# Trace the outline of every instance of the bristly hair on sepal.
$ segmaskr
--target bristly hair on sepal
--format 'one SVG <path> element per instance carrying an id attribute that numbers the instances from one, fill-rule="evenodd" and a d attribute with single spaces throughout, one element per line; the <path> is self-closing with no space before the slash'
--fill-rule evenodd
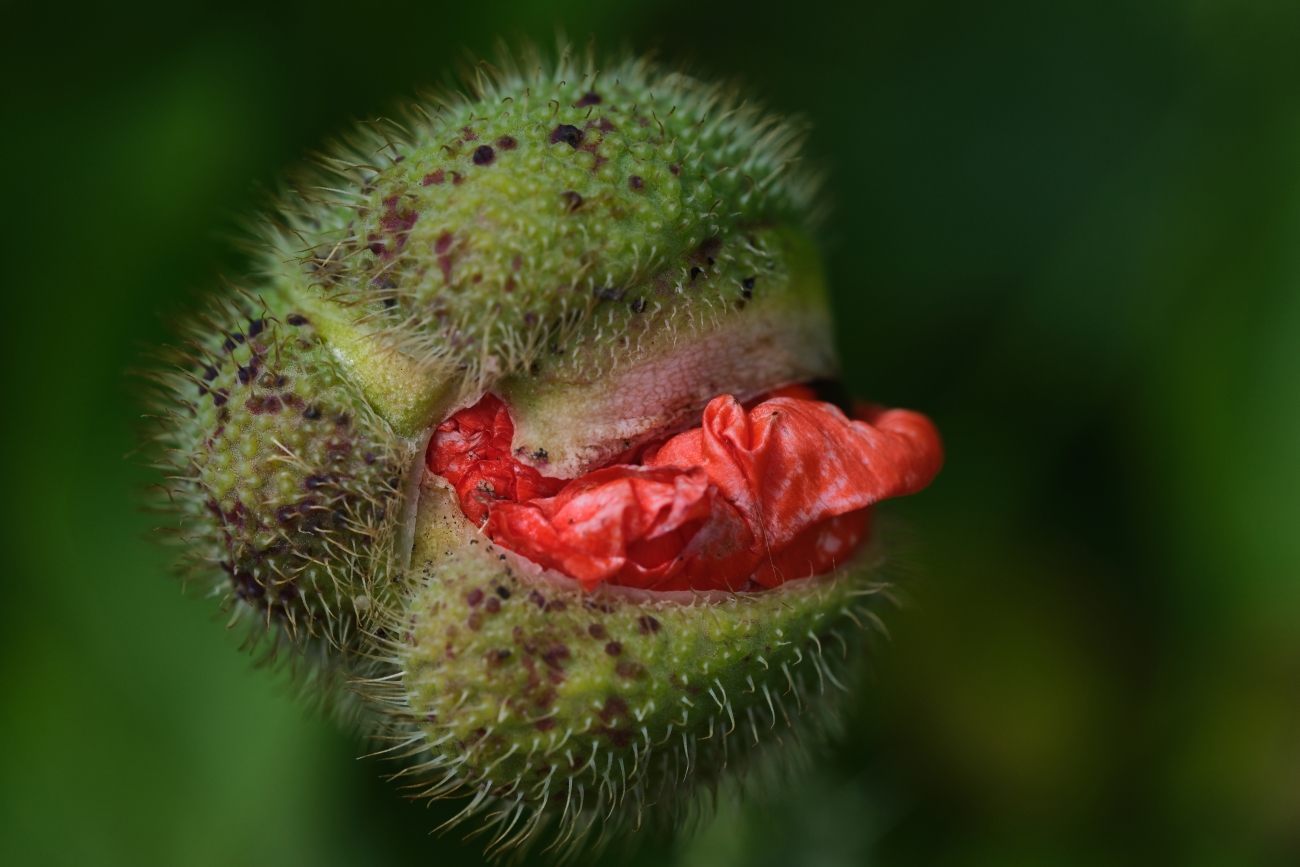
<path id="1" fill-rule="evenodd" d="M 775 221 L 808 230 L 817 222 L 819 175 L 803 164 L 801 150 L 807 127 L 769 113 L 733 86 L 709 83 L 630 54 L 602 67 L 591 52 L 577 59 L 566 45 L 553 62 L 527 45 L 518 54 L 503 50 L 495 64 L 476 63 L 465 74 L 463 90 L 447 87 L 423 93 L 397 118 L 364 123 L 293 178 L 266 224 L 264 270 L 272 280 L 295 284 L 298 291 L 348 312 L 349 327 L 402 354 L 414 365 L 456 380 L 456 392 L 437 405 L 459 404 L 552 351 L 562 351 L 608 298 L 629 298 L 628 288 L 645 283 L 712 238 Z M 399 427 L 427 422 L 427 406 L 392 407 Z M 660 315 L 679 317 L 683 327 L 695 327 L 700 315 L 670 308 Z M 377 388 L 367 396 L 386 402 Z"/>
<path id="2" fill-rule="evenodd" d="M 494 860 L 538 846 L 562 862 L 590 853 L 635 830 L 676 832 L 709 815 L 720 784 L 731 778 L 738 791 L 761 795 L 762 786 L 744 786 L 750 768 L 768 782 L 804 760 L 804 750 L 835 737 L 850 684 L 861 679 L 870 635 L 884 632 L 877 609 L 894 603 L 881 548 L 874 545 L 834 574 L 789 583 L 778 589 L 688 603 L 612 593 L 588 594 L 529 579 L 511 568 L 493 574 L 484 568 L 504 556 L 499 548 L 437 554 L 417 542 L 411 570 L 425 581 L 401 622 L 390 622 L 373 644 L 393 675 L 354 681 L 353 688 L 376 710 L 375 755 L 401 765 L 388 777 L 413 799 L 464 798 L 463 807 L 440 831 L 471 823 L 468 839 L 481 839 Z M 560 694 L 532 677 L 535 669 L 585 683 Z M 457 638 L 454 655 L 443 639 L 468 621 L 473 635 Z M 492 617 L 482 617 L 483 599 L 491 600 Z"/>
<path id="3" fill-rule="evenodd" d="M 244 644 L 263 663 L 276 663 L 299 675 L 304 692 L 326 707 L 354 705 L 342 687 L 360 661 L 365 627 L 385 606 L 397 604 L 402 573 L 393 560 L 405 477 L 410 471 L 413 451 L 355 394 L 305 318 L 285 298 L 236 292 L 212 301 L 207 314 L 189 319 L 180 331 L 187 340 L 162 352 L 165 367 L 148 374 L 153 393 L 148 438 L 162 483 L 152 489 L 153 509 L 174 519 L 158 535 L 182 550 L 176 567 L 183 584 L 218 598 L 232 628 L 246 629 Z"/>

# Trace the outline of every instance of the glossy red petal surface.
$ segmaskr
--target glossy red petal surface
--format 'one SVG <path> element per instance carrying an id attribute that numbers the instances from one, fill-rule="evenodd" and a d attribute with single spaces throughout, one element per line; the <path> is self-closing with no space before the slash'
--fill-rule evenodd
<path id="1" fill-rule="evenodd" d="M 482 524 L 493 505 L 500 501 L 518 502 L 556 495 L 568 481 L 544 477 L 534 468 L 519 462 L 511 453 L 514 427 L 506 405 L 495 395 L 487 394 L 475 405 L 455 414 L 435 430 L 426 455 L 426 464 L 429 470 L 447 479 L 456 490 L 463 513 L 478 526 Z"/>
<path id="2" fill-rule="evenodd" d="M 869 531 L 869 506 L 885 498 L 914 493 L 929 483 L 942 465 L 942 448 L 937 432 L 925 416 L 905 410 L 864 409 L 862 420 L 851 420 L 832 405 L 798 396 L 775 397 L 748 410 L 730 395 L 717 398 L 706 407 L 701 427 L 680 434 L 645 452 L 642 466 L 617 465 L 596 470 L 570 482 L 546 478 L 514 459 L 509 450 L 513 427 L 502 402 L 492 396 L 440 426 L 430 447 L 429 467 L 451 480 L 471 521 L 487 517 L 486 533 L 504 547 L 574 578 L 590 589 L 603 582 L 656 590 L 710 590 L 776 586 L 786 580 L 825 572 L 846 561 Z"/>

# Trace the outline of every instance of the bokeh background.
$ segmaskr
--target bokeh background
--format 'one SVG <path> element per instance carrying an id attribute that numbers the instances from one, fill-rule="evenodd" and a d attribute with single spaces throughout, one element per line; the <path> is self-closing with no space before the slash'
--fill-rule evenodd
<path id="1" fill-rule="evenodd" d="M 283 683 L 240 655 L 209 600 L 184 597 L 137 506 L 150 476 L 130 454 L 140 409 L 123 373 L 167 333 L 159 314 L 242 267 L 228 240 L 284 168 L 356 119 L 388 113 L 418 85 L 438 81 L 465 49 L 489 53 L 497 33 L 553 42 L 554 28 L 741 78 L 772 105 L 811 120 L 811 155 L 831 173 L 826 244 L 847 378 L 857 394 L 930 412 L 946 436 L 949 464 L 929 492 L 888 508 L 909 529 L 910 607 L 897 614 L 845 734 L 802 780 L 740 805 L 724 802 L 719 820 L 695 836 L 647 842 L 625 865 L 1280 865 L 1300 862 L 1300 3 L 1263 0 L 877 0 L 839 7 L 771 0 L 476 2 L 0 3 L 2 339 L 0 443 L 0 863 L 18 865 L 397 865 L 478 863 L 478 848 L 427 834 L 447 813 L 402 801 L 350 737 L 296 705 Z"/>

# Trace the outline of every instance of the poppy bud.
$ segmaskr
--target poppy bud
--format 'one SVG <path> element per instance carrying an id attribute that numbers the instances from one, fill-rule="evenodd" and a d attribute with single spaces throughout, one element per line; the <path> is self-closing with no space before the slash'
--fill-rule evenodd
<path id="1" fill-rule="evenodd" d="M 197 321 L 176 372 L 162 377 L 170 497 L 190 568 L 214 575 L 235 609 L 315 661 L 313 671 L 345 674 L 419 797 L 468 796 L 462 818 L 482 813 L 492 827 L 490 849 L 512 848 L 549 827 L 569 845 L 602 823 L 637 825 L 643 814 L 677 815 L 697 789 L 827 716 L 855 678 L 852 666 L 884 585 L 869 538 L 872 503 L 924 488 L 942 463 L 938 436 L 925 417 L 899 410 L 850 418 L 808 386 L 837 378 L 825 284 L 810 225 L 815 184 L 799 162 L 800 131 L 718 87 L 632 59 L 602 71 L 566 59 L 550 68 L 532 57 L 475 81 L 472 96 L 441 95 L 418 105 L 404 123 L 368 128 L 298 186 L 269 231 L 264 283 L 222 302 L 218 314 Z"/>

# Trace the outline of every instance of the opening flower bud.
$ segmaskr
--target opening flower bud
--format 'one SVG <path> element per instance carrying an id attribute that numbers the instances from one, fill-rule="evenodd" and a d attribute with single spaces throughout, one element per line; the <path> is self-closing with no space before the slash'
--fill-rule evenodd
<path id="1" fill-rule="evenodd" d="M 265 282 L 196 321 L 175 373 L 162 375 L 165 465 L 189 569 L 209 573 L 232 607 L 314 662 L 307 668 L 345 675 L 413 796 L 468 796 L 461 818 L 484 814 L 494 851 L 525 843 L 551 825 L 557 845 L 685 809 L 696 790 L 833 713 L 885 586 L 870 528 L 873 504 L 925 488 L 943 462 L 938 433 L 924 416 L 904 410 L 852 409 L 821 399 L 837 375 L 824 278 L 810 223 L 815 186 L 799 165 L 800 132 L 721 88 L 632 59 L 607 68 L 526 59 L 476 83 L 473 96 L 442 95 L 418 106 L 408 121 L 362 134 L 298 186 L 269 235 Z"/>

